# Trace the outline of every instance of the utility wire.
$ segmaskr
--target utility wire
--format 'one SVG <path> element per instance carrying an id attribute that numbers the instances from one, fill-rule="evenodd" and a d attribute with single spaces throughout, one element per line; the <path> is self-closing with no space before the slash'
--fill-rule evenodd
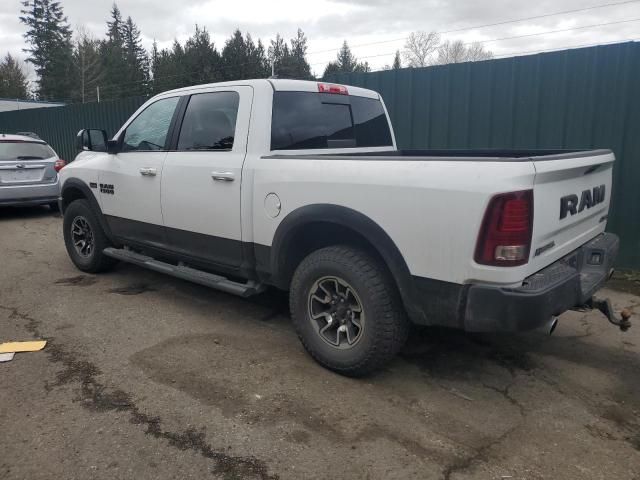
<path id="1" fill-rule="evenodd" d="M 552 34 L 577 30 L 607 26 L 618 24 L 635 22 L 640 21 L 640 17 L 631 19 L 588 25 L 574 27 L 563 29 L 553 30 L 513 36 L 490 39 L 479 41 L 462 43 L 466 46 L 476 44 L 481 44 L 499 41 L 517 39 Z M 377 54 L 366 56 L 360 56 L 359 59 L 364 59 L 392 55 L 396 52 L 391 52 L 389 53 Z M 319 62 L 309 65 L 312 66 L 323 64 L 327 62 Z M 620 41 L 614 41 L 610 43 L 617 43 Z"/>
<path id="2" fill-rule="evenodd" d="M 529 20 L 533 20 L 571 13 L 575 13 L 614 6 L 634 3 L 638 3 L 640 0 L 625 0 L 625 1 L 609 3 L 576 9 L 560 11 L 551 13 L 503 21 L 499 22 L 449 30 L 437 31 L 436 33 L 441 35 L 446 34 L 497 26 Z M 386 43 L 390 43 L 407 40 L 408 36 L 404 37 L 388 40 L 351 45 L 350 48 L 356 48 L 366 46 L 377 45 Z M 332 52 L 340 50 L 339 48 L 330 49 L 310 52 L 306 55 L 315 55 L 315 54 Z"/>
<path id="3" fill-rule="evenodd" d="M 464 45 L 471 45 L 475 43 L 480 43 L 480 44 L 513 39 L 525 38 L 534 36 L 558 33 L 584 29 L 590 28 L 594 28 L 618 24 L 634 22 L 640 21 L 640 17 L 631 19 L 616 21 L 590 25 L 573 27 L 568 28 L 535 33 L 518 35 L 514 36 L 491 39 L 464 43 Z"/>
<path id="4" fill-rule="evenodd" d="M 640 2 L 640 0 L 626 0 L 621 2 L 615 2 L 577 9 L 568 10 L 540 15 L 493 23 L 458 29 L 436 32 L 443 34 L 488 27 L 529 20 L 549 17 L 563 14 L 580 12 L 613 6 Z M 605 26 L 640 21 L 640 18 L 609 22 L 549 31 L 498 38 L 465 43 L 464 45 L 470 45 L 474 43 L 485 43 L 531 37 L 537 36 Z M 128 85 L 137 85 L 154 81 L 153 80 L 142 80 L 113 84 L 101 85 L 101 90 L 106 90 Z M 170 75 L 165 75 L 158 78 L 160 80 L 184 77 L 190 75 L 201 73 L 200 69 L 193 71 Z M 210 75 L 229 69 L 253 64 L 256 62 L 247 62 L 243 63 L 219 67 Z M 389 40 L 353 45 L 352 48 L 386 43 L 390 43 L 396 41 L 406 40 L 407 36 L 399 39 Z M 374 58 L 392 55 L 396 52 L 377 54 L 358 57 L 362 59 Z M 307 56 L 320 53 L 333 52 L 339 50 L 339 48 L 312 52 L 307 53 Z M 327 62 L 317 62 L 309 65 L 314 66 L 325 64 Z M 543 52 L 548 50 L 535 50 L 531 53 L 538 52 Z M 502 54 L 495 57 L 509 56 Z M 609 42 L 612 43 L 618 43 L 619 41 Z"/>
<path id="5" fill-rule="evenodd" d="M 463 44 L 466 46 L 476 43 L 486 43 L 545 35 L 584 29 L 601 27 L 606 26 L 640 21 L 640 18 L 634 18 L 625 20 L 588 25 L 574 27 L 563 29 L 540 32 L 485 40 L 474 42 L 469 42 Z M 136 85 L 152 81 L 150 80 L 140 80 L 136 81 L 126 82 L 115 84 L 110 84 L 100 87 L 105 90 L 127 85 Z M 200 69 L 193 71 L 159 77 L 160 80 L 183 77 L 194 74 L 201 73 Z M 235 68 L 252 64 L 253 62 L 245 62 L 245 63 L 220 67 L 215 72 L 211 72 L 212 74 L 220 71 L 224 71 L 230 68 Z M 358 58 L 364 59 L 381 57 L 395 54 L 391 52 L 389 53 L 375 54 Z M 327 63 L 325 62 L 317 62 L 309 65 L 315 66 Z"/>
<path id="6" fill-rule="evenodd" d="M 547 53 L 571 49 L 610 45 L 620 43 L 640 41 L 640 37 L 633 38 L 621 39 L 603 43 L 596 43 L 572 45 L 548 49 L 544 49 L 523 51 L 517 51 L 496 55 L 492 59 L 538 53 Z M 395 52 L 389 52 L 387 53 L 358 57 L 363 59 L 387 56 L 392 56 Z M 318 62 L 320 63 L 311 64 L 310 66 L 325 64 L 327 62 Z M 373 73 L 374 71 L 365 73 Z"/>
<path id="7" fill-rule="evenodd" d="M 515 51 L 497 55 L 493 58 L 499 58 L 523 55 L 537 53 L 547 53 L 570 49 L 591 47 L 603 45 L 608 45 L 627 42 L 640 41 L 640 38 L 627 38 L 603 43 L 571 45 L 549 49 L 545 49 L 521 51 Z M 373 58 L 392 55 L 396 52 L 387 52 L 389 53 L 378 54 L 361 57 L 363 59 Z M 321 65 L 327 62 L 317 62 L 319 63 L 310 64 L 310 66 Z M 190 74 L 194 72 L 186 72 L 185 74 L 174 75 L 172 77 Z M 109 98 L 105 98 L 105 101 L 116 99 L 118 97 L 111 97 Z M 89 98 L 95 98 L 90 96 Z"/>
<path id="8" fill-rule="evenodd" d="M 497 55 L 493 58 L 499 58 L 523 55 L 537 53 L 546 53 L 578 48 L 583 48 L 599 46 L 603 46 L 621 43 L 630 42 L 635 42 L 640 41 L 640 37 L 633 38 L 629 38 L 602 43 L 596 43 L 573 45 L 562 47 L 549 49 L 509 52 Z"/>

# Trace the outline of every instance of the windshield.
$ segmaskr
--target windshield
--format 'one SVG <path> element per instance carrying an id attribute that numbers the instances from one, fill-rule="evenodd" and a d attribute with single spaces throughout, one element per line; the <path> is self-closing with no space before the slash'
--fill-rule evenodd
<path id="1" fill-rule="evenodd" d="M 389 124 L 382 103 L 377 99 L 362 97 L 309 92 L 280 91 L 274 93 L 272 120 L 271 150 L 346 148 L 388 146 L 393 146 Z"/>
<path id="2" fill-rule="evenodd" d="M 40 160 L 55 157 L 54 151 L 46 144 L 39 142 L 11 141 L 0 141 L 0 161 L 15 160 Z"/>

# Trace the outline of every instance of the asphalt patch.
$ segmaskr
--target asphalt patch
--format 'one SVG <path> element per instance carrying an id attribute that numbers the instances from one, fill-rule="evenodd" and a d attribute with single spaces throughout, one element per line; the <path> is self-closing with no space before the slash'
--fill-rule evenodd
<path id="1" fill-rule="evenodd" d="M 94 364 L 82 358 L 79 354 L 55 342 L 55 338 L 48 338 L 47 354 L 49 361 L 62 365 L 62 369 L 57 373 L 55 382 L 44 386 L 48 390 L 64 385 L 79 384 L 80 390 L 78 400 L 83 407 L 95 412 L 104 412 L 116 410 L 130 412 L 130 423 L 144 427 L 147 435 L 167 441 L 169 445 L 180 450 L 191 450 L 213 461 L 212 473 L 229 480 L 244 479 L 276 480 L 280 477 L 268 474 L 268 468 L 265 462 L 254 457 L 233 456 L 213 448 L 206 440 L 206 433 L 204 428 L 198 430 L 191 427 L 182 432 L 174 432 L 163 429 L 160 417 L 143 413 L 135 404 L 130 394 L 120 389 L 114 389 L 102 383 L 98 378 L 102 371 Z M 22 319 L 26 322 L 25 327 L 34 337 L 43 338 L 40 328 L 40 322 L 34 318 L 15 309 L 2 307 L 11 311 L 10 317 Z"/>
<path id="2" fill-rule="evenodd" d="M 139 295 L 148 292 L 156 291 L 155 288 L 145 283 L 138 283 L 130 285 L 123 287 L 115 288 L 108 290 L 110 293 L 122 295 Z"/>
<path id="3" fill-rule="evenodd" d="M 71 286 L 89 286 L 93 285 L 97 282 L 97 278 L 92 276 L 82 275 L 78 275 L 78 276 L 62 278 L 55 281 L 54 283 L 58 285 Z"/>

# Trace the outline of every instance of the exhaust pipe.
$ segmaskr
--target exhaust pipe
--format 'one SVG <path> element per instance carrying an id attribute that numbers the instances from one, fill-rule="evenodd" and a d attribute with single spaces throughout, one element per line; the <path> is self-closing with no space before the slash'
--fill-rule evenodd
<path id="1" fill-rule="evenodd" d="M 545 334 L 552 335 L 558 323 L 558 317 L 556 316 L 552 316 L 548 322 L 547 322 L 542 326 L 537 329 L 537 331 L 538 331 Z"/>
<path id="2" fill-rule="evenodd" d="M 557 316 L 553 316 L 549 324 L 549 335 L 552 335 L 557 326 L 558 322 L 558 318 Z"/>

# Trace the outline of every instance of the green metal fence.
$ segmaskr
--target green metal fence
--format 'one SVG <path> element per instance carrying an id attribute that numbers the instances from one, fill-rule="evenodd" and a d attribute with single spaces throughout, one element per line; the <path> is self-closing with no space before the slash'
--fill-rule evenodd
<path id="1" fill-rule="evenodd" d="M 75 139 L 77 132 L 83 128 L 98 128 L 107 130 L 109 135 L 113 135 L 129 117 L 147 98 L 141 97 L 134 97 L 120 100 L 97 103 L 77 104 L 61 107 L 55 107 L 6 112 L 0 113 L 0 133 L 13 133 L 21 131 L 35 132 L 49 143 L 56 151 L 60 157 L 70 161 L 76 156 Z"/>
<path id="2" fill-rule="evenodd" d="M 608 230 L 620 235 L 622 243 L 618 265 L 627 268 L 640 268 L 640 42 L 626 43 L 480 62 L 359 74 L 340 74 L 330 79 L 336 82 L 369 88 L 382 93 L 393 123 L 400 148 L 611 148 L 616 154 L 612 206 Z"/>
<path id="3" fill-rule="evenodd" d="M 332 77 L 333 81 L 375 89 L 383 95 L 394 125 L 399 146 L 403 148 L 611 148 L 617 156 L 609 230 L 618 233 L 623 241 L 618 266 L 629 268 L 640 268 L 640 43 L 628 43 L 472 63 L 359 74 L 343 74 Z M 51 143 L 63 158 L 71 159 L 75 156 L 74 141 L 76 132 L 83 127 L 105 128 L 112 135 L 142 102 L 144 98 L 133 98 L 118 101 L 44 109 L 0 113 L 0 132 L 34 131 Z"/>

